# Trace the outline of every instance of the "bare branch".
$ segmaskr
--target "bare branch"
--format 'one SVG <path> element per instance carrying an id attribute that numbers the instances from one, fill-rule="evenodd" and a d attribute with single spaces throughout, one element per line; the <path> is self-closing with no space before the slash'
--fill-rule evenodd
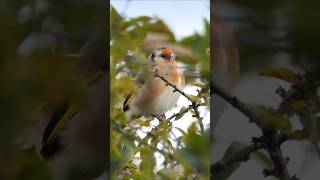
<path id="1" fill-rule="evenodd" d="M 227 166 L 236 162 L 247 161 L 249 158 L 250 154 L 260 149 L 261 149 L 261 144 L 257 143 L 253 144 L 243 148 L 240 150 L 232 154 L 232 158 L 223 158 L 219 161 L 210 166 L 211 173 L 214 173 L 222 169 L 226 166 Z"/>
<path id="2" fill-rule="evenodd" d="M 191 102 L 193 102 L 193 100 L 186 94 L 175 85 L 168 81 L 164 76 L 160 76 L 159 74 L 155 74 L 155 76 L 159 78 L 167 84 L 165 85 L 167 85 L 171 86 L 174 90 L 175 93 L 177 91 L 178 92 L 185 97 Z"/>
<path id="3" fill-rule="evenodd" d="M 253 152 L 261 148 L 266 149 L 274 165 L 274 169 L 270 170 L 264 170 L 265 177 L 271 175 L 278 178 L 282 180 L 290 180 L 297 179 L 297 176 L 290 177 L 287 167 L 288 159 L 283 157 L 280 145 L 287 140 L 288 140 L 287 136 L 281 135 L 274 130 L 266 129 L 264 127 L 260 127 L 258 122 L 260 117 L 258 115 L 254 114 L 252 110 L 242 102 L 237 99 L 236 97 L 231 95 L 218 86 L 213 82 L 213 93 L 221 97 L 222 98 L 249 118 L 253 122 L 257 123 L 258 127 L 262 130 L 263 134 L 261 138 L 256 138 L 255 144 L 248 147 L 243 150 L 245 153 L 241 151 L 238 153 L 235 153 L 232 158 L 228 162 L 224 162 L 223 160 L 212 165 L 213 172 L 218 168 L 223 168 L 226 164 L 231 163 L 238 161 L 241 161 L 241 158 L 250 156 L 249 155 Z M 256 148 L 257 143 L 262 145 Z M 238 156 L 238 154 L 241 154 L 245 156 Z"/>
<path id="4" fill-rule="evenodd" d="M 181 90 L 175 85 L 168 81 L 164 76 L 160 76 L 160 75 L 156 73 L 155 76 L 159 78 L 165 82 L 166 84 L 166 85 L 170 86 L 174 89 L 173 92 L 178 92 L 183 96 L 187 98 L 192 104 L 190 106 L 193 110 L 195 114 L 195 116 L 198 120 L 199 122 L 200 128 L 202 135 L 204 132 L 204 126 L 202 121 L 202 117 L 200 117 L 200 112 L 199 114 L 198 108 L 200 105 L 200 104 L 196 102 L 190 97 Z"/>
<path id="5" fill-rule="evenodd" d="M 221 97 L 222 98 L 236 109 L 238 110 L 248 117 L 250 121 L 258 123 L 259 121 L 256 116 L 250 109 L 249 107 L 248 107 L 236 97 L 230 94 L 226 91 L 222 89 L 222 88 L 218 86 L 214 83 L 212 83 L 212 85 L 213 93 Z"/>

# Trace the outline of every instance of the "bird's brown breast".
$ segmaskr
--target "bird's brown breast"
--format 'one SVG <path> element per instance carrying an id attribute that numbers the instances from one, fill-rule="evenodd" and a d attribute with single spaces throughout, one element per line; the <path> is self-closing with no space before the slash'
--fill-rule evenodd
<path id="1" fill-rule="evenodd" d="M 181 95 L 177 92 L 174 93 L 172 88 L 166 85 L 167 84 L 158 77 L 154 77 L 150 82 L 144 85 L 139 89 L 137 94 L 133 99 L 131 105 L 132 109 L 138 114 L 146 115 L 155 114 L 159 114 L 163 113 L 171 108 L 172 108 L 172 104 L 175 105 L 178 97 Z M 167 68 L 159 67 L 159 74 L 164 76 L 167 75 L 166 78 L 168 81 L 175 85 L 179 88 L 183 88 L 185 84 L 185 79 L 183 74 L 174 64 L 171 68 Z"/>

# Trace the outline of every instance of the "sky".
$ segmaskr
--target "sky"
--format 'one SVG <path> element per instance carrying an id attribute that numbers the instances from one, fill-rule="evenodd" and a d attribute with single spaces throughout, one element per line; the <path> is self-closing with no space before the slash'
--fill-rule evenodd
<path id="1" fill-rule="evenodd" d="M 210 19 L 210 4 L 209 0 L 132 0 L 128 2 L 127 0 L 111 0 L 111 5 L 115 7 L 121 14 L 131 18 L 143 15 L 154 16 L 158 17 L 165 21 L 165 23 L 169 25 L 170 28 L 175 34 L 178 40 L 185 36 L 190 35 L 196 32 L 202 33 L 204 31 L 203 18 Z"/>

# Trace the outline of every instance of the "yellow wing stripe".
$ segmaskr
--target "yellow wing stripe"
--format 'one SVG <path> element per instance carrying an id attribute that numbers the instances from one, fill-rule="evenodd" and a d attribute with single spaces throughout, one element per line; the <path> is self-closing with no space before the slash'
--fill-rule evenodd
<path id="1" fill-rule="evenodd" d="M 59 134 L 60 134 L 64 127 L 72 118 L 77 112 L 78 110 L 73 103 L 64 114 L 57 124 L 56 125 L 50 134 L 49 138 L 47 140 L 47 144 L 48 144 L 52 143 Z M 101 77 L 106 73 L 100 69 L 99 71 L 92 73 L 84 80 L 84 84 L 85 83 L 89 86 L 93 84 Z"/>
<path id="2" fill-rule="evenodd" d="M 55 139 L 60 133 L 63 130 L 65 123 L 66 125 L 77 112 L 77 107 L 76 109 L 75 105 L 71 105 L 66 112 L 59 121 L 55 127 L 52 131 L 47 141 L 47 145 L 48 144 L 52 143 Z"/>

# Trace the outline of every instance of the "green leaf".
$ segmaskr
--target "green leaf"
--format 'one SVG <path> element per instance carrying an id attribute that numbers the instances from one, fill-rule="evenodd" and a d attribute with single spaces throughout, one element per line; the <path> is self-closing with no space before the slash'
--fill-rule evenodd
<path id="1" fill-rule="evenodd" d="M 308 100 L 306 99 L 301 99 L 297 100 L 293 99 L 290 103 L 291 104 L 289 104 L 292 109 L 298 112 L 304 113 L 303 112 L 307 111 L 309 106 L 308 105 Z"/>
<path id="2" fill-rule="evenodd" d="M 220 169 L 213 174 L 213 179 L 218 180 L 225 180 L 233 174 L 240 166 L 241 162 L 240 161 L 224 166 L 224 168 L 222 169 Z M 233 154 L 239 151 L 240 150 L 244 147 L 246 147 L 242 144 L 237 142 L 232 142 L 231 144 L 226 151 L 223 158 L 224 161 L 227 161 L 232 158 Z"/>
<path id="3" fill-rule="evenodd" d="M 149 148 L 150 147 L 145 146 L 141 148 L 140 152 L 141 160 L 141 165 L 140 163 L 141 170 L 143 173 L 145 177 L 145 179 L 153 179 L 151 178 L 155 176 L 154 175 L 153 170 L 156 164 L 156 160 L 154 156 L 154 151 Z"/>
<path id="4" fill-rule="evenodd" d="M 291 70 L 284 68 L 273 68 L 259 73 L 259 75 L 263 76 L 276 78 L 287 82 L 293 84 L 301 84 L 303 82 L 303 78 L 299 75 L 295 73 Z"/>
<path id="5" fill-rule="evenodd" d="M 198 104 L 200 104 L 201 103 L 201 99 L 199 97 L 192 95 L 188 95 L 188 96 L 192 102 L 194 102 Z"/>
<path id="6" fill-rule="evenodd" d="M 159 179 L 164 180 L 176 180 L 177 177 L 175 173 L 172 169 L 162 169 L 157 173 L 161 178 Z"/>
<path id="7" fill-rule="evenodd" d="M 199 82 L 194 82 L 193 81 L 192 86 L 201 87 L 199 88 L 204 88 L 205 86 L 205 85 Z"/>
<path id="8" fill-rule="evenodd" d="M 113 40 L 113 35 L 115 35 L 116 31 L 117 33 L 118 27 L 123 20 L 123 18 L 121 16 L 113 6 L 111 6 L 110 15 L 110 27 L 111 37 Z"/>
<path id="9" fill-rule="evenodd" d="M 273 162 L 272 161 L 266 153 L 262 151 L 256 151 L 254 154 L 257 159 L 258 160 L 262 163 L 264 167 L 267 167 L 271 169 L 273 164 Z"/>
<path id="10" fill-rule="evenodd" d="M 178 113 L 179 115 L 175 116 L 175 120 L 178 120 L 184 116 L 186 112 L 184 112 L 187 109 L 187 107 L 184 107 L 185 106 L 181 107 L 180 111 L 179 111 L 179 113 Z M 184 113 L 183 113 L 184 112 Z"/>
<path id="11" fill-rule="evenodd" d="M 168 138 L 166 141 L 165 139 L 166 145 L 167 145 L 169 149 L 174 150 L 174 148 L 170 140 Z"/>
<path id="12" fill-rule="evenodd" d="M 112 141 L 111 150 L 111 167 L 110 172 L 111 170 L 111 175 L 113 178 L 117 177 L 118 173 L 122 170 L 133 157 L 134 153 L 134 145 L 133 141 L 128 140 L 124 138 L 117 138 L 119 137 L 113 130 L 111 136 L 114 139 L 119 139 L 116 142 Z"/>
<path id="13" fill-rule="evenodd" d="M 152 19 L 148 16 L 140 16 L 134 19 L 137 21 L 148 22 Z"/>
<path id="14" fill-rule="evenodd" d="M 176 150 L 174 154 L 178 159 L 181 164 L 182 164 L 186 174 L 190 173 L 195 170 L 195 172 L 205 177 L 210 175 L 210 168 L 209 170 L 210 165 L 210 142 L 209 133 L 199 134 L 198 135 L 197 127 L 196 123 L 193 123 L 189 128 L 187 134 L 183 136 L 183 142 L 185 145 L 185 147 L 181 149 Z"/>
<path id="15" fill-rule="evenodd" d="M 170 123 L 168 122 L 170 121 L 165 121 L 167 122 L 163 122 L 160 127 L 161 129 L 161 131 L 159 133 L 159 138 L 162 139 L 166 139 L 168 138 L 171 127 Z"/>
<path id="16" fill-rule="evenodd" d="M 294 140 L 298 140 L 303 141 L 301 140 L 306 140 L 310 137 L 309 136 L 304 130 L 295 130 L 293 131 L 288 134 L 288 138 Z"/>
<path id="17" fill-rule="evenodd" d="M 255 108 L 255 111 L 254 111 L 257 118 L 258 121 L 259 119 L 259 122 L 257 122 L 259 126 L 270 129 L 276 129 L 281 130 L 286 132 L 292 129 L 291 123 L 287 117 L 282 113 L 266 106 L 262 105 L 258 105 L 258 106 L 252 108 Z"/>
<path id="18" fill-rule="evenodd" d="M 136 119 L 135 122 L 141 126 L 148 127 L 150 127 L 150 122 L 153 120 L 149 119 L 143 119 L 139 118 L 141 119 Z"/>
<path id="19" fill-rule="evenodd" d="M 210 56 L 210 48 L 207 48 L 205 51 L 206 55 Z"/>

